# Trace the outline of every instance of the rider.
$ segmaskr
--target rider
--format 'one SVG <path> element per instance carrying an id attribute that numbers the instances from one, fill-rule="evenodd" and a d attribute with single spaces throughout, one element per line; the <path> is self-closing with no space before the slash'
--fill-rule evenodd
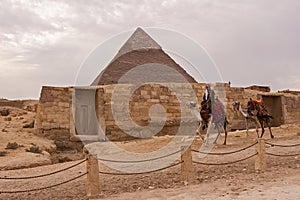
<path id="1" fill-rule="evenodd" d="M 202 106 L 206 105 L 208 106 L 209 112 L 211 115 L 212 111 L 212 104 L 214 103 L 215 97 L 215 93 L 213 89 L 212 90 L 209 84 L 206 84 L 206 88 L 205 92 L 203 96 L 203 101 L 201 103 Z M 208 105 L 206 104 L 210 104 Z"/>

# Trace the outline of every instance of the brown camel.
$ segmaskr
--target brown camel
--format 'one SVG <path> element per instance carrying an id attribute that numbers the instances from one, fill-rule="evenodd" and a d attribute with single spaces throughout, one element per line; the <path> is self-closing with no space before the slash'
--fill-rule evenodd
<path id="1" fill-rule="evenodd" d="M 249 102 L 248 100 L 247 109 L 247 113 L 255 117 L 257 117 L 258 120 L 262 129 L 262 132 L 260 138 L 262 138 L 264 134 L 265 130 L 264 129 L 264 123 L 269 129 L 271 139 L 272 138 L 274 138 L 273 133 L 272 135 L 270 120 L 271 119 L 273 118 L 268 112 L 262 100 L 252 100 L 251 98 Z"/>
<path id="2" fill-rule="evenodd" d="M 226 116 L 224 107 L 222 103 L 222 102 L 217 99 L 215 99 L 212 104 L 210 99 L 204 102 L 203 101 L 200 111 L 200 115 L 202 119 L 199 127 L 197 131 L 201 137 L 201 131 L 203 131 L 207 128 L 208 128 L 210 121 L 218 131 L 218 135 L 215 140 L 214 142 L 215 144 L 217 140 L 223 128 L 225 133 L 225 138 L 223 144 L 224 145 L 226 145 L 227 139 L 227 128 L 228 122 Z M 209 135 L 207 135 L 207 140 L 209 137 Z M 211 114 L 210 112 L 211 109 Z"/>
<path id="3" fill-rule="evenodd" d="M 246 130 L 246 142 L 248 139 L 248 132 L 250 123 L 253 122 L 255 123 L 256 133 L 257 131 L 257 137 L 259 137 L 258 129 L 259 123 L 258 118 L 254 116 L 249 114 L 246 109 L 242 109 L 241 106 L 240 102 L 238 101 L 234 101 L 232 104 L 234 111 L 239 111 L 241 113 L 245 120 Z"/>

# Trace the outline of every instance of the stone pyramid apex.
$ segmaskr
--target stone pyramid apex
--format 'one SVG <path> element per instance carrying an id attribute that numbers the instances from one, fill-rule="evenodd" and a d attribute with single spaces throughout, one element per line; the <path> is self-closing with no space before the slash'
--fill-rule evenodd
<path id="1" fill-rule="evenodd" d="M 161 49 L 161 46 L 142 29 L 143 28 L 138 27 L 129 38 L 125 43 L 120 49 L 117 54 L 116 57 L 118 57 L 127 53 L 135 50 L 150 49 Z"/>
<path id="2" fill-rule="evenodd" d="M 184 69 L 171 58 L 168 54 L 164 52 L 160 45 L 149 35 L 145 32 L 142 28 L 138 27 L 123 45 L 115 56 L 105 69 L 104 68 L 92 83 L 93 86 L 98 85 L 102 85 L 119 84 L 119 82 L 126 73 L 138 66 L 146 64 L 152 63 L 168 66 L 176 71 L 172 73 L 167 73 L 161 69 L 157 69 L 156 67 L 154 72 L 152 67 L 149 72 L 144 72 L 147 74 L 153 73 L 154 74 L 159 74 L 160 76 L 164 76 L 160 82 L 183 82 L 181 78 L 177 75 L 179 74 L 183 75 L 187 81 L 192 83 L 196 82 L 194 78 L 187 73 Z M 135 77 L 122 83 L 135 84 L 140 81 L 145 81 L 145 76 L 136 75 Z"/>

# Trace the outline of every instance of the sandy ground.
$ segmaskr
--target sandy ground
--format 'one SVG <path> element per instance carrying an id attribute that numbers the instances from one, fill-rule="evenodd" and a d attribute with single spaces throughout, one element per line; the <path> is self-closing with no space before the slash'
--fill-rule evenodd
<path id="1" fill-rule="evenodd" d="M 186 187 L 182 182 L 180 176 L 180 165 L 167 169 L 149 174 L 117 176 L 100 174 L 101 193 L 94 199 L 146 199 L 153 200 L 168 199 L 172 200 L 187 199 L 278 199 L 297 199 L 300 194 L 300 156 L 282 157 L 267 156 L 267 170 L 263 173 L 255 173 L 254 164 L 255 157 L 241 162 L 228 165 L 212 166 L 194 164 L 194 177 Z M 48 165 L 44 163 L 36 164 L 35 158 L 39 156 L 43 158 L 49 156 L 40 154 L 37 155 L 29 152 L 23 153 L 32 143 L 36 143 L 45 151 L 53 151 L 53 141 L 40 138 L 34 135 L 34 129 L 25 129 L 21 126 L 34 117 L 34 113 L 27 112 L 18 117 L 18 111 L 11 121 L 7 121 L 0 117 L 1 129 L 6 129 L 0 133 L 0 151 L 8 151 L 5 156 L 0 157 L 1 166 L 0 177 L 19 177 L 30 176 L 48 173 L 70 166 L 80 161 L 75 161 Z M 0 199 L 66 199 L 86 199 L 86 175 L 71 182 L 56 187 L 30 192 L 6 194 L 0 193 Z M 46 177 L 21 180 L 0 180 L 0 191 L 8 191 L 25 190 L 45 187 L 61 183 L 86 172 L 86 167 L 84 163 L 66 171 Z M 281 144 L 300 144 L 300 125 L 286 125 L 272 129 L 276 139 L 271 140 L 267 130 L 264 138 L 269 142 Z M 132 152 L 148 152 L 160 148 L 172 140 L 172 137 L 167 136 L 157 138 L 118 143 L 117 146 Z M 223 146 L 223 135 L 219 138 L 218 143 L 212 151 L 217 152 L 226 152 L 239 149 L 255 142 L 255 133 L 251 130 L 249 141 L 245 143 L 245 132 L 241 131 L 229 132 L 228 145 Z M 208 156 L 203 159 L 199 159 L 198 154 L 193 152 L 193 159 L 203 162 L 211 162 L 218 163 L 232 161 L 242 158 L 255 152 L 254 146 L 240 153 L 220 156 Z M 273 147 L 268 146 L 267 152 L 282 154 L 300 154 L 300 146 L 287 148 Z M 31 165 L 19 167 L 23 169 L 8 170 L 10 165 L 22 166 L 23 159 L 30 154 Z M 14 150 L 5 150 L 5 146 L 9 142 L 15 141 L 24 146 Z M 198 137 L 191 146 L 195 149 L 199 148 L 202 142 Z M 115 171 L 100 163 L 100 171 Z M 35 164 L 43 166 L 33 167 Z"/>
<path id="2" fill-rule="evenodd" d="M 232 186 L 229 184 L 224 185 L 225 180 L 213 181 L 209 183 L 204 183 L 185 187 L 169 189 L 158 189 L 144 192 L 128 193 L 123 194 L 108 198 L 113 200 L 140 199 L 159 200 L 163 199 L 176 200 L 183 200 L 181 199 L 192 200 L 204 199 L 215 200 L 228 200 L 232 199 L 245 200 L 251 200 L 255 199 L 266 200 L 274 200 L 278 199 L 291 200 L 298 199 L 300 194 L 300 175 L 297 176 L 293 175 L 287 175 L 286 177 L 278 179 L 273 179 L 269 181 L 260 182 L 247 184 L 240 186 Z"/>
<path id="3" fill-rule="evenodd" d="M 30 124 L 34 120 L 36 113 L 30 111 L 12 107 L 0 107 L 0 109 L 8 109 L 10 113 L 8 116 L 0 116 L 0 152 L 4 152 L 6 156 L 0 156 L 0 170 L 14 169 L 39 166 L 40 165 L 50 164 L 52 163 L 50 154 L 56 151 L 56 147 L 53 141 L 43 138 L 36 136 L 34 128 L 22 128 L 26 125 Z M 37 146 L 42 152 L 39 154 L 28 152 L 26 150 L 33 146 Z M 16 143 L 19 147 L 15 149 L 7 149 L 8 143 Z"/>

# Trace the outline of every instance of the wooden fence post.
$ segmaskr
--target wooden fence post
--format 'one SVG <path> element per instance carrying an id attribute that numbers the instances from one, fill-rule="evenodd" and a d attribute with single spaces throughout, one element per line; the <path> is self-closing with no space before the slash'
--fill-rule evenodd
<path id="1" fill-rule="evenodd" d="M 181 161 L 182 161 L 181 166 L 181 178 L 185 185 L 189 184 L 188 183 L 191 179 L 193 175 L 193 168 L 192 159 L 191 150 L 191 146 L 185 146 L 183 147 L 182 148 Z"/>
<path id="2" fill-rule="evenodd" d="M 261 172 L 265 171 L 266 167 L 266 148 L 264 139 L 260 138 L 257 139 L 258 142 L 256 146 L 256 151 L 257 155 L 255 161 L 255 171 L 257 172 Z"/>
<path id="3" fill-rule="evenodd" d="M 87 176 L 87 195 L 88 197 L 92 197 L 100 194 L 100 188 L 99 177 L 99 173 L 98 160 L 92 155 L 88 153 L 86 155 L 87 160 L 86 164 Z"/>

